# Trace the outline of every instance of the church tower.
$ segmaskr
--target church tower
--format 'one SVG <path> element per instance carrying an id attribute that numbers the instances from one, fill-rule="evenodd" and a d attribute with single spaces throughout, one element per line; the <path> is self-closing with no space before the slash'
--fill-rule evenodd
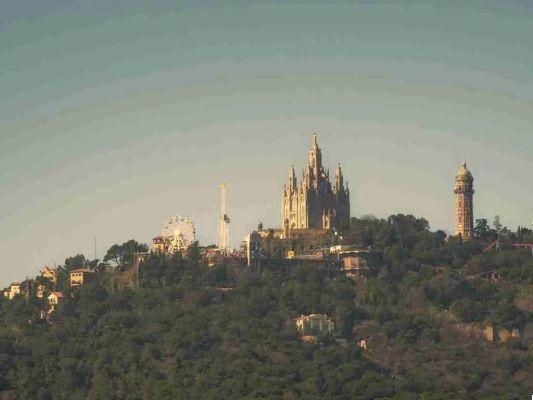
<path id="1" fill-rule="evenodd" d="M 334 187 L 335 207 L 336 211 L 335 213 L 336 217 L 335 224 L 336 227 L 344 227 L 349 225 L 350 221 L 350 213 L 349 192 L 348 183 L 346 183 L 346 188 L 344 185 L 344 179 L 340 163 L 339 163 L 336 170 Z"/>
<path id="2" fill-rule="evenodd" d="M 461 235 L 464 240 L 470 240 L 473 235 L 474 222 L 473 209 L 473 193 L 474 195 L 473 183 L 474 179 L 471 173 L 467 168 L 466 163 L 463 163 L 456 176 L 454 192 L 456 196 L 456 227 L 455 231 L 456 235 Z"/>
<path id="3" fill-rule="evenodd" d="M 293 166 L 289 172 L 289 176 L 283 190 L 281 209 L 281 225 L 285 230 L 300 229 L 340 229 L 349 224 L 350 213 L 349 196 L 349 190 L 344 185 L 344 179 L 340 165 L 337 168 L 333 185 L 330 183 L 329 172 L 325 170 L 322 164 L 322 151 L 318 145 L 317 134 L 314 133 L 306 167 L 304 168 L 299 187 Z"/>

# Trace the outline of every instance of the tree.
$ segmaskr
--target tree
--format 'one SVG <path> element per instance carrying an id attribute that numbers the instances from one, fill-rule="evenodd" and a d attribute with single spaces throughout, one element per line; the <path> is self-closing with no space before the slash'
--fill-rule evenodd
<path id="1" fill-rule="evenodd" d="M 112 262 L 114 266 L 120 269 L 133 265 L 134 257 L 136 253 L 144 252 L 148 252 L 148 247 L 146 244 L 142 244 L 132 239 L 120 245 L 119 244 L 115 244 L 109 248 L 104 258 L 104 262 Z"/>
<path id="2" fill-rule="evenodd" d="M 70 272 L 71 270 L 79 268 L 83 268 L 86 264 L 87 261 L 84 255 L 80 254 L 78 254 L 78 255 L 70 257 L 68 257 L 65 261 L 64 267 L 66 271 L 66 272 Z"/>
<path id="3" fill-rule="evenodd" d="M 482 320 L 485 311 L 481 303 L 472 301 L 465 299 L 461 299 L 453 302 L 451 305 L 450 309 L 453 314 L 459 321 L 468 323 Z"/>
<path id="4" fill-rule="evenodd" d="M 490 227 L 488 223 L 487 219 L 476 219 L 476 221 L 474 229 L 474 236 L 478 238 L 484 239 L 488 237 L 490 234 L 494 232 Z"/>
<path id="5" fill-rule="evenodd" d="M 68 285 L 66 269 L 96 264 L 80 255 L 67 259 L 58 280 L 66 298 L 46 322 L 37 316 L 47 300 L 20 296 L 11 301 L 0 296 L 0 398 L 10 392 L 23 399 L 217 399 L 221 398 L 346 399 L 444 399 L 460 397 L 479 399 L 525 398 L 530 391 L 527 378 L 530 366 L 528 350 L 517 343 L 487 345 L 481 338 L 471 337 L 458 329 L 457 320 L 473 323 L 492 322 L 498 328 L 519 328 L 532 321 L 532 314 L 525 311 L 530 289 L 524 282 L 533 282 L 533 256 L 520 250 L 501 250 L 483 253 L 483 240 L 462 241 L 454 236 L 445 241 L 444 232 L 431 232 L 425 220 L 399 214 L 392 219 L 352 219 L 352 236 L 368 232 L 367 240 L 374 242 L 374 250 L 384 253 L 384 261 L 371 268 L 372 276 L 351 281 L 343 271 L 313 263 L 265 262 L 260 274 L 234 262 L 208 269 L 196 243 L 186 252 L 171 257 L 150 253 L 139 269 L 139 287 L 109 292 L 105 280 L 114 273 L 98 274 L 98 279 L 71 290 Z M 336 323 L 334 335 L 318 335 L 319 346 L 301 341 L 292 320 L 301 314 L 324 313 Z M 129 247 L 117 244 L 107 259 L 113 263 L 127 265 Z M 496 269 L 500 278 L 495 283 L 474 272 Z M 354 341 L 367 338 L 368 350 L 358 349 Z M 349 340 L 346 347 L 334 340 L 339 333 Z M 453 260 L 458 268 L 471 259 L 466 272 L 453 267 Z M 532 231 L 526 229 L 520 233 L 526 242 Z"/>

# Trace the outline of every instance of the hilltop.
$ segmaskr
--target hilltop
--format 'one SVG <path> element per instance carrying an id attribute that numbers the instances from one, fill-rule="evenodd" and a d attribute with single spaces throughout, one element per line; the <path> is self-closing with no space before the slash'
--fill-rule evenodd
<path id="1" fill-rule="evenodd" d="M 533 255 L 526 249 L 512 245 L 518 243 L 533 243 L 533 232 L 523 228 L 514 233 L 500 226 L 493 229 L 481 219 L 476 226 L 475 239 L 467 242 L 430 230 L 426 220 L 398 214 L 387 219 L 352 219 L 350 234 L 382 256 L 370 269 L 351 279 L 339 266 L 302 261 L 274 260 L 263 263 L 260 271 L 252 271 L 243 264 L 223 263 L 209 267 L 195 244 L 186 255 L 167 256 L 150 253 L 138 266 L 137 284 L 118 290 L 109 284 L 112 277 L 135 269 L 134 252 L 147 249 L 135 242 L 111 248 L 104 262 L 71 256 L 58 270 L 54 291 L 61 291 L 65 298 L 46 319 L 41 316 L 47 300 L 39 297 L 30 282 L 20 283 L 29 294 L 0 299 L 0 399 L 227 399 L 231 398 L 336 399 L 519 399 L 532 394 L 533 360 L 531 333 L 533 306 Z M 335 324 L 334 332 L 316 332 L 316 342 L 304 342 L 294 323 L 295 318 L 313 313 L 327 316 Z M 68 273 L 81 267 L 93 271 L 95 277 L 76 287 L 69 286 Z M 486 332 L 489 327 L 495 334 L 491 341 Z M 49 285 L 40 276 L 34 281 Z"/>

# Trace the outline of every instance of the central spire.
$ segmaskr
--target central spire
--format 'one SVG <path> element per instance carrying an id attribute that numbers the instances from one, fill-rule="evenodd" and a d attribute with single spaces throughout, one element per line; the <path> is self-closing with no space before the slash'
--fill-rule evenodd
<path id="1" fill-rule="evenodd" d="M 317 135 L 316 130 L 313 134 L 312 142 L 312 146 L 309 153 L 309 166 L 312 171 L 312 175 L 314 183 L 313 187 L 318 187 L 318 180 L 322 173 L 322 157 L 320 148 L 318 146 L 317 139 Z"/>

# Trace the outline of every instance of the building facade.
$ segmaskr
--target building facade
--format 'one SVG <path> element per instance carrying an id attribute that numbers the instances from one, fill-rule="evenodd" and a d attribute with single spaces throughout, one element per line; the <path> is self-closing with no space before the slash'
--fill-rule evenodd
<path id="1" fill-rule="evenodd" d="M 48 309 L 46 316 L 42 314 L 40 315 L 43 317 L 49 316 L 55 311 L 56 311 L 59 306 L 63 301 L 64 300 L 64 296 L 62 292 L 50 292 L 47 297 Z"/>
<path id="2" fill-rule="evenodd" d="M 329 172 L 325 170 L 322 164 L 322 152 L 317 143 L 317 137 L 316 132 L 313 136 L 312 145 L 309 155 L 308 163 L 303 172 L 301 183 L 298 184 L 294 168 L 291 167 L 288 180 L 283 189 L 281 205 L 281 227 L 286 231 L 294 229 L 341 229 L 349 224 L 350 214 L 349 189 L 344 184 L 344 180 L 341 168 L 339 164 L 336 170 L 333 186 L 330 181 Z"/>
<path id="3" fill-rule="evenodd" d="M 70 274 L 70 286 L 73 287 L 82 285 L 86 283 L 95 277 L 95 272 L 89 269 L 85 268 L 79 268 L 81 269 L 76 269 L 71 271 Z"/>
<path id="4" fill-rule="evenodd" d="M 44 298 L 45 294 L 45 293 L 47 289 L 44 285 L 39 283 L 37 286 L 36 293 L 36 297 L 41 299 Z"/>
<path id="5" fill-rule="evenodd" d="M 42 270 L 41 272 L 41 276 L 49 280 L 55 285 L 57 282 L 57 271 L 55 268 L 47 266 L 45 266 Z"/>
<path id="6" fill-rule="evenodd" d="M 249 267 L 254 265 L 254 259 L 257 260 L 258 258 L 269 259 L 299 258 L 304 255 L 310 256 L 328 248 L 335 243 L 336 237 L 332 230 L 320 229 L 293 229 L 288 231 L 281 229 L 263 229 L 262 227 L 244 237 L 244 245 Z"/>
<path id="7" fill-rule="evenodd" d="M 473 204 L 473 196 L 474 192 L 473 183 L 474 179 L 471 173 L 467 168 L 466 163 L 463 163 L 456 176 L 454 190 L 456 201 L 456 226 L 455 231 L 456 235 L 460 236 L 465 240 L 470 240 L 473 236 L 474 225 Z"/>
<path id="8" fill-rule="evenodd" d="M 10 284 L 9 288 L 4 291 L 4 297 L 10 300 L 11 300 L 16 296 L 22 294 L 21 285 L 19 282 L 14 282 Z"/>
<path id="9" fill-rule="evenodd" d="M 332 334 L 334 331 L 334 323 L 326 315 L 318 314 L 312 314 L 306 316 L 302 315 L 301 317 L 294 319 L 294 322 L 297 330 L 300 335 L 312 335 L 323 334 L 327 333 Z"/>

